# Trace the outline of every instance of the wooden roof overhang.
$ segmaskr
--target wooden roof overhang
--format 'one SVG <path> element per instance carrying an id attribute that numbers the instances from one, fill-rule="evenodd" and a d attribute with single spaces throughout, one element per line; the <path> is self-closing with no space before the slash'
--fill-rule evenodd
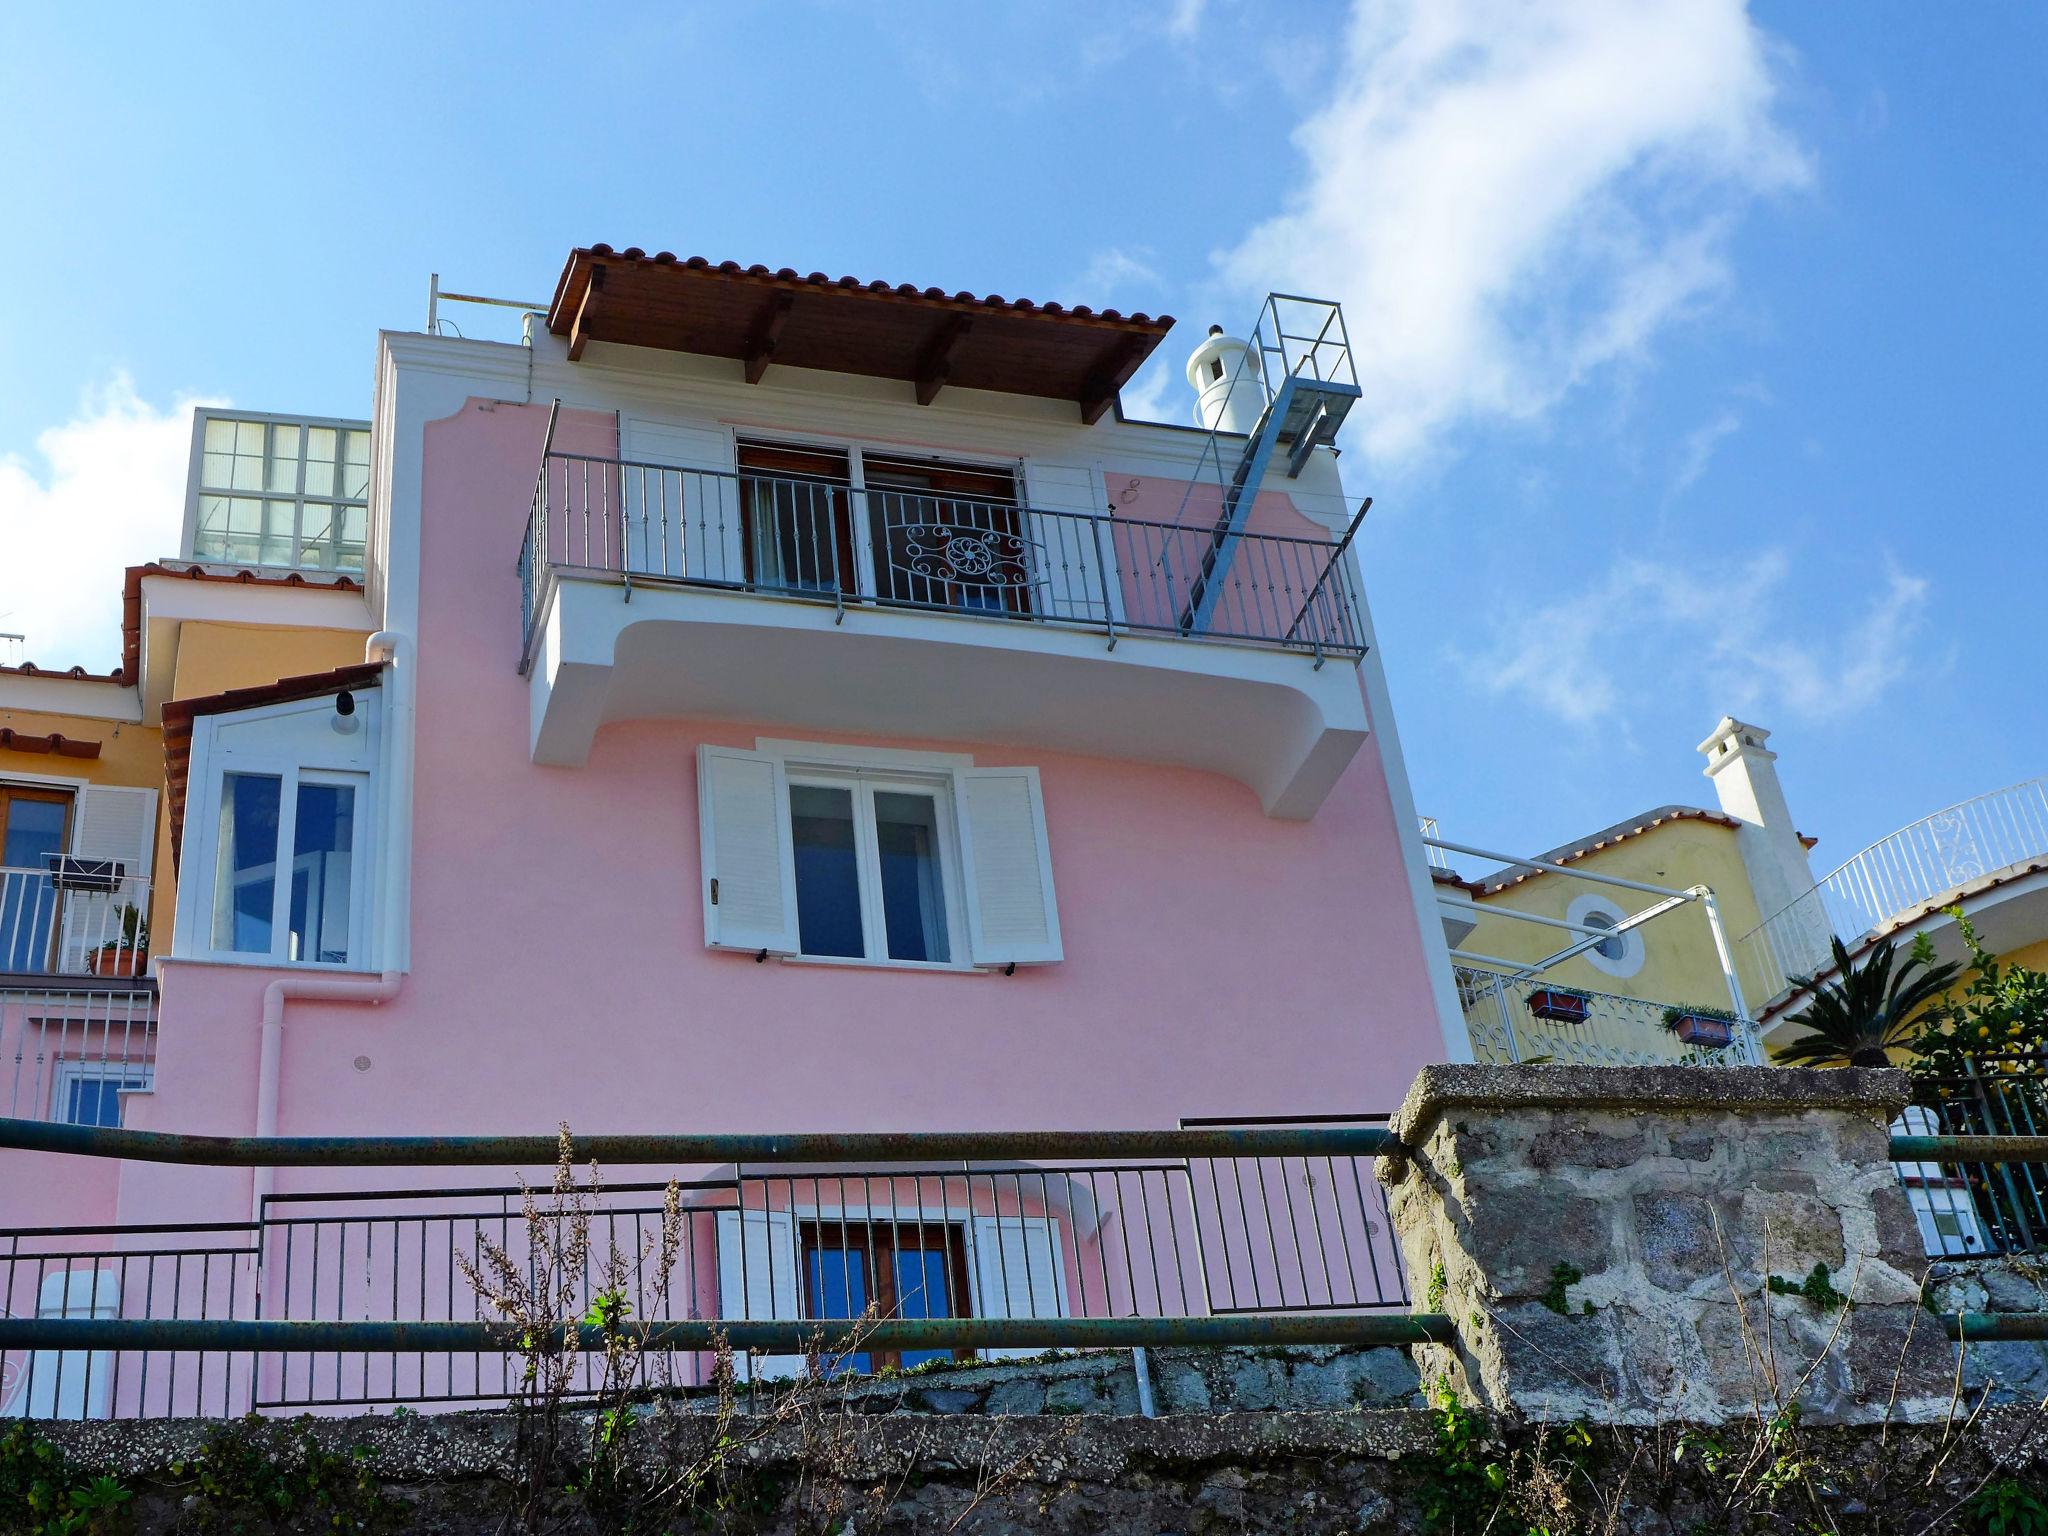
<path id="1" fill-rule="evenodd" d="M 1171 318 L 878 283 L 673 256 L 599 245 L 571 251 L 549 308 L 547 327 L 567 339 L 572 362 L 595 340 L 737 359 L 749 384 L 759 382 L 770 363 L 908 381 L 925 405 L 946 385 L 1074 401 L 1085 424 L 1099 420 L 1174 323 Z"/>

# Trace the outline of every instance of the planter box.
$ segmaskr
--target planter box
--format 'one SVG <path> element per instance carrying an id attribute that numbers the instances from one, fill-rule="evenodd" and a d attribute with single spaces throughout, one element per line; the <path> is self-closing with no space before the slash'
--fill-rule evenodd
<path id="1" fill-rule="evenodd" d="M 1683 1014 L 1674 1019 L 1669 1026 L 1676 1038 L 1689 1046 L 1711 1048 L 1725 1047 L 1733 1041 L 1734 1026 L 1732 1021 L 1707 1015 Z"/>
<path id="2" fill-rule="evenodd" d="M 1551 989 L 1538 989 L 1529 994 L 1527 1005 L 1530 1013 L 1539 1018 L 1564 1022 L 1583 1022 L 1590 1013 L 1590 1001 L 1586 996 L 1575 992 Z"/>
<path id="3" fill-rule="evenodd" d="M 146 974 L 148 951 L 135 949 L 104 949 L 90 953 L 87 958 L 88 969 L 91 974 L 102 977 L 133 978 Z"/>

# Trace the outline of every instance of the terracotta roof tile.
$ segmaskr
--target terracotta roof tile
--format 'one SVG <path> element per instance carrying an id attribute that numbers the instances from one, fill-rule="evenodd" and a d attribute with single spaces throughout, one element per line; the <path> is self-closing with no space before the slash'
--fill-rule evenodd
<path id="1" fill-rule="evenodd" d="M 0 728 L 0 749 L 26 753 L 44 753 L 77 759 L 97 759 L 103 746 L 100 741 L 68 737 L 60 733 L 39 735 L 16 731 L 10 728 Z"/>

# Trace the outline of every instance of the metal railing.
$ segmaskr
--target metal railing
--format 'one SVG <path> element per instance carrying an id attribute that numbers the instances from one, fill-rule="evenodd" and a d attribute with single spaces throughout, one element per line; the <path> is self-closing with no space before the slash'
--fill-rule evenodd
<path id="1" fill-rule="evenodd" d="M 1539 976 L 1519 976 L 1460 965 L 1454 971 L 1460 1001 L 1477 1060 L 1491 1065 L 1542 1060 L 1592 1066 L 1687 1064 L 1713 1066 L 1761 1065 L 1763 1058 L 1754 1025 L 1740 1020 L 1702 1022 L 1726 1023 L 1728 1043 L 1687 1043 L 1665 1025 L 1666 1004 L 1547 982 Z"/>
<path id="2" fill-rule="evenodd" d="M 521 671 L 530 663 L 535 626 L 556 580 L 566 574 L 644 584 L 704 587 L 832 605 L 840 612 L 866 605 L 943 612 L 995 621 L 1081 627 L 1115 637 L 1130 632 L 1273 646 L 1322 657 L 1363 655 L 1365 630 L 1346 553 L 1352 534 L 1337 541 L 1245 531 L 1226 572 L 1215 571 L 1211 529 L 812 478 L 683 468 L 550 450 L 544 453 L 520 558 L 524 632 Z"/>
<path id="3" fill-rule="evenodd" d="M 127 872 L 120 862 L 51 855 L 38 867 L 0 867 L 0 973 L 133 978 L 147 974 L 150 880 Z"/>
<path id="4" fill-rule="evenodd" d="M 1815 887 L 1769 917 L 1737 942 L 1746 962 L 1781 991 L 1794 976 L 1811 974 L 1829 965 L 1829 935 L 1849 945 L 1909 911 L 1928 904 L 1979 878 L 2027 861 L 2048 858 L 2048 777 L 2026 781 L 1946 807 L 1870 845 L 1826 875 Z"/>
<path id="5" fill-rule="evenodd" d="M 1897 1135 L 1940 1139 L 1927 1156 L 1898 1161 L 1894 1164 L 1930 1257 L 1959 1257 L 2048 1251 L 2048 1144 L 2025 1158 L 1983 1157 L 1987 1137 L 2048 1137 L 2048 1063 L 2036 1057 L 1998 1056 L 1978 1061 L 1964 1075 L 1915 1078 L 1915 1101 L 1892 1127 Z"/>
<path id="6" fill-rule="evenodd" d="M 463 1263 L 488 1271 L 493 1248 L 514 1273 L 548 1262 L 565 1223 L 584 1222 L 590 1241 L 563 1312 L 570 1323 L 587 1311 L 618 1255 L 635 1322 L 650 1327 L 663 1381 L 683 1388 L 709 1381 L 720 1336 L 741 1350 L 748 1380 L 795 1374 L 821 1343 L 833 1368 L 880 1369 L 958 1354 L 1178 1342 L 1379 1342 L 1422 1338 L 1439 1319 L 1415 1319 L 1372 1159 L 1394 1145 L 1384 1128 L 1330 1125 L 1158 1132 L 593 1139 L 578 1154 L 678 1152 L 676 1187 L 644 1177 L 561 1195 L 543 1191 L 528 1209 L 516 1184 L 330 1189 L 270 1195 L 254 1222 L 0 1230 L 0 1361 L 13 1380 L 0 1412 L 66 1417 L 214 1414 L 386 1403 L 493 1403 L 514 1395 L 521 1365 L 505 1325 L 467 1280 Z M 519 1164 L 537 1149 L 533 1139 L 234 1141 L 0 1125 L 0 1144 L 213 1162 Z"/>
<path id="7" fill-rule="evenodd" d="M 121 1125 L 126 1095 L 153 1087 L 156 1053 L 156 993 L 129 982 L 100 987 L 0 988 L 0 1106 L 8 1117 L 107 1127 Z"/>

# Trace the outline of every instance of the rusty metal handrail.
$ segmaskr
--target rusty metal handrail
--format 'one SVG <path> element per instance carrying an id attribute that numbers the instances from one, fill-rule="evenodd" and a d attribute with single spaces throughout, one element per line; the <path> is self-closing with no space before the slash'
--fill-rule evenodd
<path id="1" fill-rule="evenodd" d="M 826 1163 L 1147 1158 L 1377 1157 L 1403 1152 L 1398 1136 L 1383 1127 L 1337 1126 L 1085 1131 L 1003 1131 L 715 1134 L 666 1133 L 573 1135 L 573 1159 L 617 1164 L 700 1163 Z M 29 1150 L 162 1163 L 252 1167 L 363 1166 L 498 1166 L 554 1164 L 560 1151 L 557 1137 L 531 1135 L 231 1137 L 93 1127 L 0 1117 L 0 1150 Z"/>
<path id="2" fill-rule="evenodd" d="M 1895 1134 L 1890 1137 L 1890 1157 L 1893 1162 L 1966 1163 L 2048 1163 L 2048 1135 L 2010 1134 L 1965 1134 L 1917 1135 Z"/>

